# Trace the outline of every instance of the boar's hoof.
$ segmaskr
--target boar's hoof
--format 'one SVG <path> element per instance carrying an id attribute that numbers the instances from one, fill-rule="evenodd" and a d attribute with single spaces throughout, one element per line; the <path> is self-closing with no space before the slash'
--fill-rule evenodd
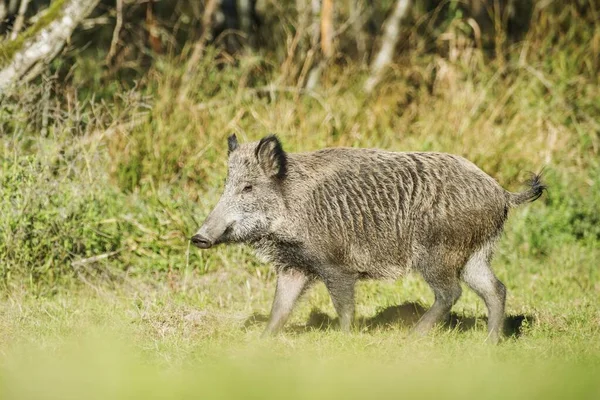
<path id="1" fill-rule="evenodd" d="M 277 332 L 274 332 L 273 330 L 266 328 L 262 333 L 260 337 L 261 339 L 265 339 L 270 338 L 275 336 Z"/>

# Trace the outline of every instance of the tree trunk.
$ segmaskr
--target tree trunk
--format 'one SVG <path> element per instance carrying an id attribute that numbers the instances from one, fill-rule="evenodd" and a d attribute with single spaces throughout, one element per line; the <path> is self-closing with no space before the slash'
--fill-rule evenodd
<path id="1" fill-rule="evenodd" d="M 2 23 L 7 13 L 7 10 L 5 0 L 0 0 L 0 23 Z"/>
<path id="2" fill-rule="evenodd" d="M 313 49 L 315 52 L 315 64 L 309 73 L 306 85 L 306 89 L 313 90 L 318 84 L 322 74 L 334 52 L 333 49 L 333 21 L 334 15 L 333 0 L 322 0 L 320 11 L 320 30 L 316 20 L 315 23 L 316 25 L 314 39 L 318 40 L 320 35 L 320 53 L 314 45 Z M 318 15 L 317 8 L 313 6 L 313 12 L 316 17 Z M 317 35 L 317 30 L 319 31 Z"/>
<path id="3" fill-rule="evenodd" d="M 363 6 L 360 0 L 349 0 L 348 5 L 350 12 L 350 19 L 352 22 L 352 29 L 356 44 L 357 50 L 357 56 L 361 63 L 361 67 L 366 65 L 367 57 L 367 43 L 365 35 L 363 31 L 364 21 L 363 10 Z"/>
<path id="4" fill-rule="evenodd" d="M 245 37 L 245 44 L 253 48 L 256 46 L 256 39 L 252 27 L 253 22 L 254 18 L 254 6 L 253 1 L 249 0 L 237 0 L 238 10 L 239 26 Z"/>
<path id="5" fill-rule="evenodd" d="M 0 28 L 1 28 L 8 13 L 7 5 L 6 4 L 5 0 L 0 0 Z M 0 34 L 2 34 L 2 32 L 0 29 Z"/>
<path id="6" fill-rule="evenodd" d="M 57 16 L 41 28 L 35 25 L 26 30 L 22 35 L 32 34 L 32 37 L 19 44 L 19 37 L 14 41 L 8 43 L 8 45 L 19 45 L 4 61 L 0 61 L 0 93 L 6 92 L 11 87 L 17 84 L 26 74 L 30 80 L 44 70 L 46 65 L 59 53 L 79 23 L 93 11 L 100 0 L 66 0 L 59 10 L 53 9 L 52 3 L 46 12 L 57 11 Z M 37 71 L 37 74 L 27 74 L 31 71 Z M 32 33 L 32 29 L 37 30 Z M 4 50 L 1 45 L 0 50 Z"/>
<path id="7" fill-rule="evenodd" d="M 148 42 L 154 53 L 159 54 L 163 54 L 163 45 L 159 33 L 159 26 L 156 18 L 154 14 L 154 1 L 148 1 L 146 7 L 146 27 L 148 34 Z"/>
<path id="8" fill-rule="evenodd" d="M 119 42 L 119 37 L 120 33 L 123 23 L 123 0 L 116 0 L 116 21 L 112 39 L 109 51 L 106 57 L 106 64 L 110 65 L 114 56 L 116 55 Z"/>
<path id="9" fill-rule="evenodd" d="M 399 37 L 401 20 L 406 17 L 410 8 L 411 0 L 397 0 L 395 7 L 392 13 L 384 23 L 384 33 L 382 38 L 382 42 L 380 50 L 371 66 L 371 73 L 365 84 L 364 90 L 369 94 L 380 81 L 383 71 L 391 62 Z"/>
<path id="10" fill-rule="evenodd" d="M 16 17 L 10 37 L 11 40 L 15 40 L 22 29 L 25 22 L 25 14 L 30 0 L 21 0 L 21 1 L 17 17 Z"/>
<path id="11" fill-rule="evenodd" d="M 322 6 L 321 17 L 321 49 L 325 58 L 330 58 L 333 54 L 333 0 L 323 0 Z"/>

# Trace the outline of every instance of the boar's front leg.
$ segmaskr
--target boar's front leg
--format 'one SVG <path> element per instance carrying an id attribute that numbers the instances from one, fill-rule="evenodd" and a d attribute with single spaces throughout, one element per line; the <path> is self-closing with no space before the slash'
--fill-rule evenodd
<path id="1" fill-rule="evenodd" d="M 340 319 L 340 327 L 343 332 L 349 332 L 354 319 L 355 305 L 355 291 L 356 277 L 348 274 L 335 274 L 324 278 L 325 284 L 330 294 L 333 304 Z"/>
<path id="2" fill-rule="evenodd" d="M 275 334 L 284 326 L 290 315 L 297 300 L 309 285 L 312 279 L 306 274 L 296 269 L 288 268 L 278 271 L 275 296 L 268 325 L 262 335 L 264 337 Z"/>

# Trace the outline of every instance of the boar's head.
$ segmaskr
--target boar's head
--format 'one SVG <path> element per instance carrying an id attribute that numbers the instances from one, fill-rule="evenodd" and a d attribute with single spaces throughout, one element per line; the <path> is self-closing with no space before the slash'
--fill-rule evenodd
<path id="1" fill-rule="evenodd" d="M 231 135 L 228 139 L 228 174 L 223 192 L 216 206 L 208 216 L 199 230 L 191 239 L 195 246 L 205 249 L 221 243 L 244 242 L 250 242 L 258 240 L 269 233 L 272 225 L 282 214 L 285 208 L 282 193 L 282 185 L 286 176 L 287 158 L 277 137 L 273 135 L 265 137 L 258 142 L 239 145 L 235 135 Z"/>

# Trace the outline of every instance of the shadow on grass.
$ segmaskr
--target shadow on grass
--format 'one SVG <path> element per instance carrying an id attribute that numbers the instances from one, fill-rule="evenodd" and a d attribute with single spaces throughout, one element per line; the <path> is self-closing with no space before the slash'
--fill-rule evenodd
<path id="1" fill-rule="evenodd" d="M 387 307 L 378 312 L 375 316 L 367 318 L 358 316 L 355 323 L 361 330 L 372 331 L 378 329 L 399 326 L 411 328 L 428 309 L 418 303 L 408 302 L 401 305 Z M 326 330 L 337 327 L 339 318 L 333 318 L 317 309 L 312 309 L 306 325 L 291 325 L 286 330 L 305 332 L 313 330 Z M 461 332 L 465 332 L 477 328 L 485 329 L 488 317 L 467 317 L 452 312 L 445 326 L 449 329 L 455 329 Z M 504 332 L 505 337 L 520 337 L 525 326 L 530 326 L 534 321 L 534 317 L 529 315 L 509 315 L 505 317 Z M 244 326 L 248 327 L 268 322 L 268 316 L 261 314 L 254 314 L 246 320 Z"/>

